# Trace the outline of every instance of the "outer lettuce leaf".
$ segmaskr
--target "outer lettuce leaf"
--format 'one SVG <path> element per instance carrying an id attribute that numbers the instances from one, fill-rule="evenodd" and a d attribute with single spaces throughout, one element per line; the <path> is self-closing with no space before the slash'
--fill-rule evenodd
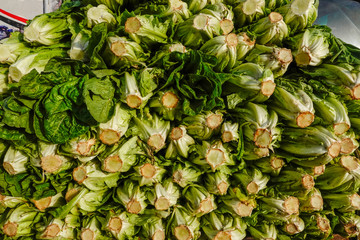
<path id="1" fill-rule="evenodd" d="M 90 61 L 89 65 L 91 69 L 107 68 L 106 64 L 105 63 L 100 54 L 103 46 L 106 41 L 107 35 L 107 30 L 106 23 L 100 23 L 93 27 L 92 30 L 91 36 L 89 41 L 88 52 L 88 53 L 90 57 Z"/>
<path id="2" fill-rule="evenodd" d="M 28 172 L 19 174 L 13 175 L 8 174 L 3 168 L 0 168 L 0 191 L 5 195 L 17 197 L 23 197 L 27 199 L 35 199 L 35 200 L 55 195 L 59 192 L 64 191 L 72 178 L 71 176 L 71 172 L 62 172 L 57 175 L 51 176 L 47 178 L 43 178 L 42 173 L 39 169 L 29 166 L 28 168 Z"/>
<path id="3" fill-rule="evenodd" d="M 2 122 L 6 124 L 7 126 L 17 128 L 24 128 L 27 133 L 33 133 L 32 125 L 30 119 L 31 111 L 31 107 L 33 106 L 27 106 L 23 104 L 23 103 L 12 96 L 10 96 L 4 100 L 2 105 L 2 109 L 4 112 L 2 118 Z M 31 101 L 30 105 L 32 105 L 36 102 L 32 101 Z"/>
<path id="4" fill-rule="evenodd" d="M 79 90 L 78 81 L 71 81 L 55 86 L 44 99 L 35 106 L 35 120 L 34 122 L 39 129 L 36 130 L 37 135 L 45 137 L 49 141 L 55 143 L 64 143 L 71 139 L 81 135 L 89 130 L 88 126 L 78 120 L 71 111 L 73 106 L 82 101 L 80 92 Z M 90 118 L 89 121 L 93 121 Z"/>
<path id="5" fill-rule="evenodd" d="M 41 74 L 34 70 L 29 73 L 22 78 L 20 82 L 20 95 L 33 99 L 39 99 L 54 86 L 68 81 L 73 81 L 86 74 L 92 74 L 89 68 L 81 62 L 67 59 L 54 58 L 49 61 L 44 70 Z"/>
<path id="6" fill-rule="evenodd" d="M 36 140 L 35 136 L 28 134 L 24 131 L 20 129 L 15 129 L 7 126 L 3 123 L 0 123 L 0 139 L 5 140 L 12 144 L 17 150 L 20 150 L 26 153 L 27 155 L 32 156 L 37 156 L 37 147 Z"/>
<path id="7" fill-rule="evenodd" d="M 188 115 L 196 115 L 196 113 L 203 111 L 211 110 L 216 107 L 223 108 L 225 103 L 221 97 L 222 89 L 222 80 L 219 74 L 213 71 L 212 68 L 216 65 L 215 58 L 203 54 L 198 51 L 192 51 L 183 54 L 179 53 L 173 53 L 165 57 L 162 63 L 162 67 L 171 72 L 161 89 L 174 84 L 181 94 L 180 98 L 184 99 L 182 107 L 185 114 Z M 178 64 L 169 66 L 167 62 L 178 62 Z"/>
<path id="8" fill-rule="evenodd" d="M 104 123 L 110 120 L 114 112 L 114 108 L 115 104 L 113 99 L 114 97 L 115 89 L 112 84 L 111 80 L 108 77 L 104 79 L 93 78 L 85 80 L 82 94 L 83 98 L 88 110 L 94 119 L 98 122 Z"/>

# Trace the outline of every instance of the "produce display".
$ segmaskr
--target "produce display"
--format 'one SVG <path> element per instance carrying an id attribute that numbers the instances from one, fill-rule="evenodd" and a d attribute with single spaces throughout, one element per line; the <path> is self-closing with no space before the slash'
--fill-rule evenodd
<path id="1" fill-rule="evenodd" d="M 37 16 L 29 22 L 22 33 L 16 31 L 0 43 L 0 240 L 19 239 L 144 240 L 197 240 L 231 240 L 350 239 L 360 236 L 360 157 L 358 152 L 360 131 L 360 50 L 336 38 L 328 27 L 313 24 L 317 17 L 318 0 L 65 0 L 58 11 Z"/>

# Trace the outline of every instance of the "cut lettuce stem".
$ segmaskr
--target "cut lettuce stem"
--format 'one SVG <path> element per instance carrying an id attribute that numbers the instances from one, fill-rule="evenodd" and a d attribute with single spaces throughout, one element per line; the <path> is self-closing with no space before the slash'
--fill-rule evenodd
<path id="1" fill-rule="evenodd" d="M 232 237 L 231 237 L 230 233 L 223 231 L 219 231 L 217 235 L 215 236 L 214 240 L 231 240 Z"/>
<path id="2" fill-rule="evenodd" d="M 292 62 L 292 54 L 290 49 L 282 48 L 278 49 L 276 49 L 274 53 L 275 58 L 280 62 L 283 63 L 288 63 Z"/>
<path id="3" fill-rule="evenodd" d="M 164 119 L 169 120 L 179 119 L 181 115 L 180 106 L 180 100 L 175 90 L 171 89 L 170 90 L 160 91 L 157 93 L 158 97 L 154 99 L 151 100 L 149 106 L 152 108 L 161 115 Z"/>
<path id="4" fill-rule="evenodd" d="M 191 145 L 195 144 L 195 142 L 193 138 L 187 134 L 186 127 L 184 126 L 178 126 L 180 127 L 175 127 L 171 130 L 170 135 L 169 137 L 171 141 L 166 152 L 165 157 L 168 158 L 176 158 L 178 154 L 179 155 L 186 158 L 188 157 L 189 150 Z"/>
<path id="5" fill-rule="evenodd" d="M 94 231 L 88 228 L 86 228 L 82 230 L 81 233 L 80 238 L 81 236 L 81 240 L 95 239 L 95 233 L 93 232 Z"/>
<path id="6" fill-rule="evenodd" d="M 341 166 L 345 168 L 346 170 L 350 172 L 355 170 L 359 168 L 359 160 L 352 156 L 342 156 L 339 162 Z"/>
<path id="7" fill-rule="evenodd" d="M 129 213 L 136 214 L 140 213 L 141 209 L 142 211 L 142 207 L 140 203 L 140 202 L 135 199 L 132 199 L 127 203 L 126 208 Z"/>
<path id="8" fill-rule="evenodd" d="M 226 205 L 235 213 L 239 216 L 242 217 L 248 217 L 252 215 L 253 210 L 255 207 L 253 203 L 253 202 L 246 200 L 242 201 L 237 199 L 231 199 L 227 200 L 224 200 L 225 205 Z"/>
<path id="9" fill-rule="evenodd" d="M 120 138 L 125 134 L 129 126 L 131 118 L 132 118 L 132 111 L 125 108 L 124 104 L 117 103 L 115 107 L 115 113 L 111 119 L 108 122 L 104 123 L 100 123 L 99 128 L 99 138 L 101 142 L 107 145 L 112 145 L 118 142 L 119 142 Z"/>
<path id="10" fill-rule="evenodd" d="M 116 193 L 117 198 L 122 204 L 125 208 L 127 212 L 134 214 L 141 214 L 145 209 L 147 205 L 146 200 L 147 199 L 144 192 L 140 187 L 140 186 L 133 182 L 129 180 L 125 180 L 124 184 L 118 186 Z"/>
<path id="11" fill-rule="evenodd" d="M 156 173 L 156 169 L 155 166 L 149 163 L 147 163 L 143 165 L 140 169 L 141 176 L 143 176 L 145 178 L 150 178 L 150 179 L 154 177 Z"/>
<path id="12" fill-rule="evenodd" d="M 170 139 L 173 140 L 178 140 L 182 138 L 183 136 L 183 131 L 181 127 L 177 127 L 173 128 L 170 134 Z"/>
<path id="13" fill-rule="evenodd" d="M 190 135 L 195 138 L 202 140 L 204 140 L 208 139 L 215 133 L 219 130 L 221 125 L 223 121 L 223 114 L 218 111 L 214 112 L 205 112 L 194 116 L 190 116 L 186 117 L 183 121 L 186 126 L 186 129 L 189 134 Z"/>
<path id="14" fill-rule="evenodd" d="M 320 29 L 313 28 L 306 29 L 304 33 L 300 33 L 293 38 L 296 39 L 293 46 L 294 54 L 296 62 L 299 67 L 313 66 L 317 66 L 321 64 L 323 59 L 324 59 L 330 55 L 329 46 L 329 40 L 328 33 Z"/>
<path id="15" fill-rule="evenodd" d="M 163 211 L 169 209 L 170 205 L 170 204 L 169 200 L 165 197 L 161 196 L 163 197 L 158 198 L 155 202 L 155 208 L 158 210 Z"/>
<path id="16" fill-rule="evenodd" d="M 226 35 L 232 32 L 234 28 L 234 24 L 232 20 L 228 19 L 224 19 L 220 21 L 220 28 L 223 35 Z"/>
<path id="17" fill-rule="evenodd" d="M 73 171 L 72 175 L 74 180 L 80 184 L 87 178 L 87 172 L 85 167 L 84 166 L 80 166 L 76 168 Z"/>
<path id="18" fill-rule="evenodd" d="M 246 227 L 246 223 L 240 218 L 231 214 L 219 212 L 220 211 L 214 211 L 209 214 L 205 215 L 202 220 L 203 220 L 203 225 L 202 229 L 205 234 L 209 239 L 218 240 L 245 239 L 246 233 L 245 231 Z"/>
<path id="19" fill-rule="evenodd" d="M 62 220 L 55 218 L 50 221 L 50 222 L 46 227 L 41 233 L 40 235 L 40 239 L 52 239 L 64 237 L 65 238 L 70 238 L 72 234 L 66 235 L 66 233 L 62 236 L 61 234 L 65 232 L 67 230 L 65 230 L 66 228 L 65 224 Z"/>
<path id="20" fill-rule="evenodd" d="M 310 52 L 300 52 L 302 53 L 298 53 L 295 57 L 296 63 L 300 66 L 306 66 L 310 65 L 310 64 L 312 61 L 312 57 Z"/>
<path id="21" fill-rule="evenodd" d="M 342 145 L 340 143 L 336 142 L 331 145 L 330 146 L 328 149 L 328 153 L 330 157 L 334 158 L 338 156 L 339 155 L 342 148 Z"/>
<path id="22" fill-rule="evenodd" d="M 175 227 L 174 231 L 174 235 L 177 239 L 178 240 L 189 240 L 193 239 L 192 233 L 191 232 L 189 228 L 185 225 L 182 225 Z"/>
<path id="23" fill-rule="evenodd" d="M 55 172 L 59 170 L 61 167 L 63 163 L 63 162 L 60 156 L 58 155 L 49 155 L 51 156 L 46 156 L 41 158 L 41 166 L 43 170 L 49 173 Z"/>
<path id="24" fill-rule="evenodd" d="M 263 198 L 260 200 L 264 202 L 263 207 L 272 212 L 276 212 L 276 214 L 285 215 L 295 215 L 299 214 L 299 205 L 300 207 L 299 199 L 293 196 L 290 196 L 283 199 L 271 198 Z"/>
<path id="25" fill-rule="evenodd" d="M 322 210 L 323 208 L 323 200 L 321 196 L 322 195 L 313 195 L 315 196 L 311 196 L 309 200 L 309 208 L 308 206 L 307 210 L 318 211 Z"/>
<path id="26" fill-rule="evenodd" d="M 285 163 L 284 162 L 281 158 L 276 157 L 272 157 L 271 159 L 270 157 L 270 164 L 273 170 L 275 171 L 282 168 L 283 167 Z"/>
<path id="27" fill-rule="evenodd" d="M 228 175 L 218 171 L 218 172 L 213 173 L 209 173 L 205 176 L 204 181 L 204 186 L 208 189 L 210 193 L 217 195 L 225 195 L 227 192 L 230 185 L 230 183 L 228 179 Z"/>
<path id="28" fill-rule="evenodd" d="M 208 16 L 205 14 L 198 14 L 198 16 L 197 14 L 193 20 L 193 27 L 198 30 L 204 30 L 209 24 L 209 20 L 210 20 Z"/>
<path id="29" fill-rule="evenodd" d="M 187 208 L 195 215 L 193 216 L 199 217 L 209 213 L 213 211 L 217 208 L 214 197 L 212 194 L 210 194 L 206 188 L 198 185 L 192 185 L 194 186 L 189 186 L 184 193 L 184 197 L 186 198 L 187 202 Z"/>
<path id="30" fill-rule="evenodd" d="M 17 232 L 17 227 L 18 227 L 16 223 L 10 222 L 6 223 L 3 227 L 3 230 L 6 235 L 10 237 L 12 237 L 16 236 Z"/>
<path id="31" fill-rule="evenodd" d="M 122 221 L 120 217 L 111 217 L 109 220 L 107 227 L 110 231 L 119 232 L 122 228 Z"/>
<path id="32" fill-rule="evenodd" d="M 75 196 L 77 196 L 81 190 L 80 188 L 73 188 L 69 190 L 68 190 L 65 195 L 65 198 L 66 202 L 70 202 Z"/>
<path id="33" fill-rule="evenodd" d="M 121 171 L 121 170 L 123 166 L 123 162 L 120 158 L 119 155 L 114 155 L 106 158 L 103 163 L 103 167 L 104 171 L 112 173 Z"/>
<path id="34" fill-rule="evenodd" d="M 292 197 L 292 196 L 288 198 L 284 201 L 284 209 L 286 213 L 290 215 L 297 214 L 299 213 L 299 201 L 296 197 Z"/>
<path id="35" fill-rule="evenodd" d="M 216 186 L 220 195 L 225 195 L 229 187 L 229 184 L 228 183 L 223 181 L 224 182 L 221 182 Z"/>
<path id="36" fill-rule="evenodd" d="M 233 141 L 237 141 L 239 139 L 239 135 L 238 131 L 239 125 L 238 123 L 224 122 L 222 126 L 221 133 L 222 133 L 221 138 L 224 143 Z"/>
<path id="37" fill-rule="evenodd" d="M 119 57 L 123 57 L 122 56 L 127 53 L 127 50 L 125 46 L 126 42 L 116 41 L 112 42 L 111 43 L 110 49 L 114 54 L 115 55 Z"/>
<path id="38" fill-rule="evenodd" d="M 272 137 L 271 134 L 268 129 L 257 129 L 254 135 L 254 139 L 253 140 L 256 146 L 261 148 L 265 148 L 269 147 L 272 141 Z"/>
<path id="39" fill-rule="evenodd" d="M 269 174 L 272 176 L 278 176 L 281 171 L 281 170 L 285 164 L 283 159 L 275 155 L 273 155 L 267 158 L 263 158 L 253 162 L 254 165 L 263 173 Z"/>
<path id="40" fill-rule="evenodd" d="M 212 149 L 209 149 L 206 155 L 206 159 L 207 163 L 211 166 L 212 169 L 215 169 L 220 166 L 226 161 L 225 157 L 225 153 L 220 149 L 214 148 L 210 148 Z"/>
<path id="41" fill-rule="evenodd" d="M 148 145 L 156 150 L 159 150 L 165 146 L 165 140 L 162 136 L 161 134 L 154 134 L 150 136 L 147 142 Z"/>
<path id="42" fill-rule="evenodd" d="M 120 133 L 114 130 L 110 129 L 105 129 L 103 130 L 102 130 L 99 137 L 100 139 L 104 144 L 111 145 L 119 141 L 121 136 Z"/>
<path id="43" fill-rule="evenodd" d="M 165 232 L 162 230 L 157 230 L 152 237 L 152 240 L 163 240 L 167 239 L 165 237 Z"/>
<path id="44" fill-rule="evenodd" d="M 124 76 L 125 80 L 123 96 L 123 98 L 129 107 L 134 109 L 139 108 L 146 102 L 151 95 L 143 97 L 142 97 L 141 93 L 139 89 L 137 80 L 133 74 L 126 72 L 125 72 Z"/>
<path id="45" fill-rule="evenodd" d="M 176 108 L 178 104 L 179 100 L 178 96 L 174 93 L 170 91 L 169 91 L 165 93 L 164 94 L 161 98 L 161 102 L 164 107 L 171 109 Z"/>
<path id="46" fill-rule="evenodd" d="M 354 98 L 352 99 L 359 100 L 360 98 L 360 84 L 358 84 L 354 86 L 351 90 L 351 96 Z"/>
<path id="47" fill-rule="evenodd" d="M 160 183 L 156 183 L 153 190 L 149 193 L 148 194 L 148 199 L 152 205 L 154 205 L 156 210 L 163 211 L 165 211 L 176 204 L 180 195 L 180 194 L 179 190 L 171 180 L 172 179 L 168 179 Z"/>
<path id="48" fill-rule="evenodd" d="M 32 200 L 32 201 L 37 209 L 41 211 L 43 211 L 48 208 L 54 206 L 58 203 L 60 198 L 62 198 L 62 196 L 61 192 L 53 196 L 45 197 L 38 200 Z"/>
<path id="49" fill-rule="evenodd" d="M 304 231 L 305 227 L 305 223 L 304 222 L 299 216 L 295 215 L 291 216 L 286 224 L 285 223 L 284 229 L 289 235 L 293 235 L 301 232 Z"/>
<path id="50" fill-rule="evenodd" d="M 307 158 L 309 157 L 322 156 L 324 155 L 333 158 L 337 157 L 340 153 L 341 149 L 340 139 L 331 131 L 327 129 L 320 126 L 315 126 L 302 129 L 296 128 L 288 128 L 283 132 L 282 137 L 282 144 L 280 147 L 284 150 L 292 154 L 300 156 Z M 304 143 L 301 145 L 297 144 L 296 139 L 298 139 L 298 141 L 302 141 Z"/>
<path id="51" fill-rule="evenodd" d="M 162 149 L 165 145 L 166 137 L 167 137 L 170 130 L 170 122 L 162 119 L 158 116 L 157 115 L 153 115 L 143 119 L 135 118 L 134 119 L 136 125 L 140 131 L 140 136 L 142 140 L 146 141 L 149 146 L 156 152 Z"/>
<path id="52" fill-rule="evenodd" d="M 263 175 L 261 171 L 259 169 L 253 168 L 247 168 L 249 169 L 244 169 L 239 172 L 233 174 L 233 178 L 238 182 L 239 182 L 243 189 L 250 195 L 256 194 L 261 190 L 265 189 L 268 181 L 269 181 L 269 177 L 267 175 Z"/>
<path id="53" fill-rule="evenodd" d="M 232 33 L 231 33 L 227 35 L 226 34 L 225 40 L 226 44 L 230 47 L 233 47 L 238 45 L 238 38 L 236 34 Z"/>
<path id="54" fill-rule="evenodd" d="M 150 216 L 147 220 L 147 222 L 143 225 L 142 226 L 142 237 L 144 237 L 144 239 L 161 240 L 165 240 L 166 239 L 165 230 L 165 225 L 163 219 L 157 216 Z"/>
<path id="55" fill-rule="evenodd" d="M 218 128 L 221 124 L 223 120 L 222 115 L 220 114 L 213 113 L 208 116 L 207 115 L 206 122 L 207 126 L 211 129 L 213 129 L 213 130 Z"/>
<path id="56" fill-rule="evenodd" d="M 252 15 L 256 13 L 257 8 L 256 7 L 259 3 L 259 1 L 257 0 L 248 0 L 244 2 L 242 9 L 244 14 L 248 15 Z"/>
<path id="57" fill-rule="evenodd" d="M 251 216 L 253 210 L 253 206 L 245 202 L 238 202 L 235 209 L 236 213 L 241 217 L 246 217 Z"/>
<path id="58" fill-rule="evenodd" d="M 299 199 L 301 212 L 307 212 L 322 211 L 323 207 L 323 199 L 321 193 L 318 189 L 314 188 L 310 190 L 305 190 L 299 191 L 295 193 L 296 197 Z"/>
<path id="59" fill-rule="evenodd" d="M 330 231 L 331 228 L 330 223 L 328 219 L 323 217 L 320 215 L 318 215 L 316 220 L 318 228 L 320 231 L 326 233 L 326 232 Z"/>
<path id="60" fill-rule="evenodd" d="M 45 231 L 43 236 L 46 238 L 47 238 L 51 239 L 56 237 L 60 232 L 61 231 L 60 227 L 56 224 L 52 224 L 48 226 Z"/>
<path id="61" fill-rule="evenodd" d="M 261 87 L 260 90 L 261 94 L 267 97 L 269 97 L 274 93 L 276 85 L 273 81 L 269 80 L 268 81 L 264 81 L 261 83 Z"/>
<path id="62" fill-rule="evenodd" d="M 96 140 L 94 139 L 88 139 L 90 140 L 80 141 L 78 142 L 76 146 L 76 150 L 79 155 L 86 156 L 90 154 L 91 152 L 91 148 L 96 144 Z"/>
<path id="63" fill-rule="evenodd" d="M 142 104 L 142 99 L 137 95 L 128 95 L 126 98 L 126 102 L 129 107 L 132 108 L 139 108 Z"/>
<path id="64" fill-rule="evenodd" d="M 234 140 L 233 134 L 229 131 L 224 131 L 222 134 L 222 138 L 223 142 L 232 142 L 230 141 Z"/>
<path id="65" fill-rule="evenodd" d="M 335 134 L 337 135 L 341 135 L 350 129 L 350 125 L 348 123 L 342 122 L 341 123 L 337 123 L 333 125 L 334 131 Z"/>
<path id="66" fill-rule="evenodd" d="M 105 172 L 101 170 L 100 165 L 94 162 L 90 162 L 85 165 L 80 166 L 74 169 L 73 172 L 73 178 L 78 184 L 82 184 L 88 188 L 93 191 L 100 191 L 117 186 L 117 179 L 118 181 L 120 175 L 119 172 L 109 173 L 110 172 Z"/>
<path id="67" fill-rule="evenodd" d="M 313 174 L 315 177 L 318 176 L 322 175 L 325 171 L 325 165 L 318 165 L 320 166 L 315 166 L 313 169 Z"/>
<path id="68" fill-rule="evenodd" d="M 218 62 L 216 66 L 214 66 L 214 70 L 220 72 L 225 71 L 229 71 L 235 66 L 237 59 L 237 47 L 239 43 L 238 41 L 238 37 L 235 33 L 231 33 L 227 35 L 217 36 L 207 41 L 200 49 L 203 53 L 211 55 L 217 58 Z"/>
<path id="69" fill-rule="evenodd" d="M 315 118 L 315 117 L 314 113 L 306 111 L 307 112 L 300 112 L 297 117 L 296 120 L 296 124 L 301 128 L 305 128 L 311 125 Z"/>
<path id="70" fill-rule="evenodd" d="M 15 175 L 21 173 L 23 173 L 27 171 L 26 164 L 28 163 L 29 159 L 29 158 L 20 151 L 16 150 L 15 148 L 11 146 L 7 151 L 4 157 L 2 166 L 5 170 L 5 171 L 11 175 Z"/>
<path id="71" fill-rule="evenodd" d="M 285 169 L 280 172 L 279 177 L 275 177 L 271 179 L 276 185 L 277 190 L 281 191 L 282 192 L 290 192 L 302 190 L 310 190 L 314 188 L 315 184 L 314 177 L 301 169 Z"/>
<path id="72" fill-rule="evenodd" d="M 358 147 L 357 142 L 356 144 L 352 138 L 343 138 L 340 143 L 340 153 L 343 154 L 350 154 L 355 151 Z"/>
<path id="73" fill-rule="evenodd" d="M 312 101 L 309 95 L 304 91 L 300 89 L 286 89 L 282 87 L 276 87 L 274 94 L 274 103 L 271 107 L 281 116 L 290 122 L 291 125 L 297 126 L 301 128 L 305 128 L 311 125 L 315 118 L 314 114 L 315 112 Z M 284 105 L 285 101 L 288 104 Z"/>
<path id="74" fill-rule="evenodd" d="M 268 17 L 271 23 L 276 23 L 283 20 L 283 18 L 281 14 L 276 12 L 271 12 Z"/>
<path id="75" fill-rule="evenodd" d="M 302 186 L 303 184 L 304 189 L 310 190 L 311 189 L 315 186 L 315 182 L 313 177 L 312 176 L 307 174 L 308 175 L 304 175 L 301 180 Z"/>
<path id="76" fill-rule="evenodd" d="M 141 27 L 141 23 L 138 19 L 137 17 L 130 17 L 130 19 L 129 17 L 125 23 L 125 31 L 129 33 L 136 33 Z"/>

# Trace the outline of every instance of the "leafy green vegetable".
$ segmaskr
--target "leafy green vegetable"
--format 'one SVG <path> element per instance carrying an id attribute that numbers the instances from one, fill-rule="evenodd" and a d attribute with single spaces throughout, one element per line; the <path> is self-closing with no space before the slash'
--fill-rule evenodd
<path id="1" fill-rule="evenodd" d="M 319 2 L 315 0 L 92 0 L 65 0 L 58 11 L 40 15 L 29 21 L 23 33 L 19 32 L 0 42 L 0 233 L 4 240 L 14 239 L 29 240 L 33 239 L 130 240 L 148 239 L 205 240 L 253 239 L 268 240 L 357 238 L 360 234 L 360 221 L 357 215 L 360 209 L 360 164 L 358 156 L 360 120 L 359 95 L 360 50 L 336 38 L 328 27 L 312 25 L 316 18 Z"/>

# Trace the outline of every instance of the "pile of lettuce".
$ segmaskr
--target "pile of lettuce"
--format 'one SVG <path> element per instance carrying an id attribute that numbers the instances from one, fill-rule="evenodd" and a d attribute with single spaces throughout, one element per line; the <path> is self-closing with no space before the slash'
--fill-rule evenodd
<path id="1" fill-rule="evenodd" d="M 22 33 L 15 33 L 0 42 L 0 239 L 66 239 L 99 240 L 114 239 L 191 240 L 199 239 L 226 240 L 346 239 L 360 236 L 360 164 L 358 146 L 360 123 L 360 50 L 336 38 L 326 26 L 313 25 L 317 16 L 318 0 L 96 0 L 67 1 L 56 12 L 40 15 L 31 20 Z"/>

